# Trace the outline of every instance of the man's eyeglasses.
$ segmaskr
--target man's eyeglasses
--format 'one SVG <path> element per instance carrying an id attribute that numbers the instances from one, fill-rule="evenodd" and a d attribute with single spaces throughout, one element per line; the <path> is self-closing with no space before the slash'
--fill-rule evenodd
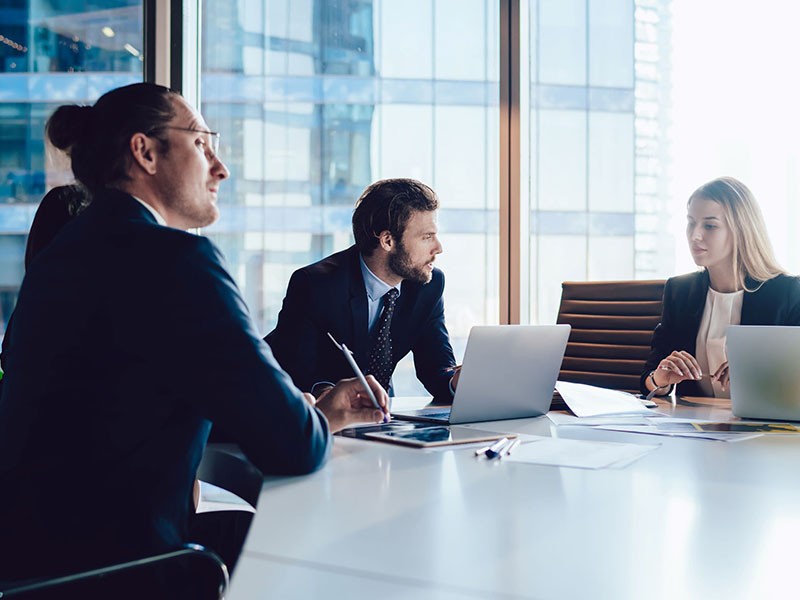
<path id="1" fill-rule="evenodd" d="M 206 134 L 203 136 L 205 145 L 211 152 L 213 156 L 217 156 L 219 149 L 220 133 L 212 131 L 194 128 L 189 128 L 173 126 L 164 126 L 160 129 L 171 129 L 180 131 Z"/>

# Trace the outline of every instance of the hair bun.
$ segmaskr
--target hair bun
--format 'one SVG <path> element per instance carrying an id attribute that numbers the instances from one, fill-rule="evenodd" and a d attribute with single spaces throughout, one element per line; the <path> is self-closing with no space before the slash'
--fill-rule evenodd
<path id="1" fill-rule="evenodd" d="M 89 122 L 93 113 L 93 106 L 64 105 L 59 107 L 48 120 L 46 127 L 46 136 L 54 146 L 69 153 L 74 145 L 81 140 L 86 131 L 90 129 Z"/>

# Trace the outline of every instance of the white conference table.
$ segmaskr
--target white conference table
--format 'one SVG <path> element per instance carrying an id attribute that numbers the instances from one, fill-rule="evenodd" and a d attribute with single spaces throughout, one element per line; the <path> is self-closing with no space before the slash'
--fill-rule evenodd
<path id="1" fill-rule="evenodd" d="M 268 477 L 228 597 L 234 600 L 332 598 L 383 600 L 402 599 L 444 600 L 488 598 L 764 598 L 800 595 L 800 476 L 800 437 L 768 435 L 736 443 L 612 432 L 580 427 L 555 427 L 546 417 L 483 424 L 485 429 L 572 438 L 662 445 L 656 450 L 623 469 L 587 470 L 479 460 L 470 449 L 431 451 L 337 437 L 330 461 L 321 471 L 305 477 Z M 692 399 L 673 408 L 662 402 L 660 408 L 676 415 L 716 420 L 731 420 L 726 401 Z"/>

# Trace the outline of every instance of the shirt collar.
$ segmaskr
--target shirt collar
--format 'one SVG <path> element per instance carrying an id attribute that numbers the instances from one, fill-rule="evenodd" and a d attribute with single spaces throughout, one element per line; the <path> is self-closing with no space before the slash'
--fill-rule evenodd
<path id="1" fill-rule="evenodd" d="M 153 216 L 156 220 L 158 224 L 164 226 L 168 226 L 165 220 L 160 214 L 159 212 L 150 205 L 139 198 L 135 196 L 131 196 L 146 208 Z"/>
<path id="2" fill-rule="evenodd" d="M 371 301 L 376 301 L 382 298 L 393 286 L 388 285 L 371 271 L 366 264 L 362 256 L 359 253 L 359 258 L 361 270 L 365 285 L 367 295 Z M 400 287 L 395 288 L 400 294 Z"/>

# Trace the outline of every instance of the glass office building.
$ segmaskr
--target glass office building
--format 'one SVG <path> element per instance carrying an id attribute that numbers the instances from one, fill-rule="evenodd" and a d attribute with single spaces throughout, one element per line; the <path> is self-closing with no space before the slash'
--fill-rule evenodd
<path id="1" fill-rule="evenodd" d="M 499 180 L 500 9 L 498 0 L 203 0 L 200 4 L 200 56 L 185 56 L 183 63 L 199 69 L 201 109 L 210 126 L 222 133 L 222 156 L 232 173 L 220 190 L 221 220 L 204 232 L 222 247 L 259 329 L 265 334 L 273 328 L 291 271 L 351 245 L 350 218 L 355 199 L 370 182 L 387 177 L 413 177 L 432 185 L 442 200 L 439 222 L 444 251 L 437 261 L 446 274 L 446 316 L 458 356 L 472 325 L 499 322 L 500 203 Z M 534 0 L 520 2 L 522 165 L 523 240 L 521 281 L 523 322 L 553 322 L 563 279 L 646 278 L 671 272 L 672 250 L 656 233 L 665 191 L 669 20 L 666 0 Z M 91 102 L 108 89 L 142 79 L 142 3 L 129 0 L 66 1 L 13 0 L 0 5 L 0 195 L 0 309 L 6 322 L 21 282 L 25 236 L 40 196 L 66 177 L 64 167 L 46 158 L 42 126 L 53 107 L 64 102 Z M 409 360 L 394 378 L 399 394 L 419 392 Z"/>
<path id="2" fill-rule="evenodd" d="M 499 2 L 488 0 L 368 0 L 352 2 L 301 0 L 245 0 L 233 6 L 221 0 L 203 1 L 202 111 L 213 127 L 220 129 L 232 178 L 221 191 L 222 219 L 207 230 L 227 255 L 259 327 L 266 333 L 274 326 L 291 271 L 352 244 L 349 221 L 354 201 L 369 182 L 386 177 L 411 176 L 430 184 L 441 198 L 440 226 L 444 252 L 437 261 L 447 276 L 445 303 L 448 324 L 458 355 L 472 325 L 498 322 L 499 80 Z M 563 280 L 650 278 L 671 270 L 672 247 L 655 237 L 663 199 L 666 150 L 663 132 L 669 104 L 665 96 L 668 25 L 666 4 L 655 0 L 587 2 L 583 0 L 541 0 L 522 3 L 523 106 L 523 196 L 530 234 L 523 253 L 524 322 L 553 322 Z M 418 392 L 409 360 L 397 373 L 394 383 L 402 393 Z"/>
<path id="3" fill-rule="evenodd" d="M 44 126 L 48 117 L 58 105 L 66 103 L 91 103 L 107 90 L 142 79 L 142 0 L 100 0 L 93 2 L 62 0 L 55 2 L 31 0 L 5 0 L 0 2 L 0 326 L 3 332 L 13 308 L 24 272 L 23 259 L 27 233 L 38 203 L 47 190 L 71 179 L 68 164 L 47 153 L 44 140 Z"/>

